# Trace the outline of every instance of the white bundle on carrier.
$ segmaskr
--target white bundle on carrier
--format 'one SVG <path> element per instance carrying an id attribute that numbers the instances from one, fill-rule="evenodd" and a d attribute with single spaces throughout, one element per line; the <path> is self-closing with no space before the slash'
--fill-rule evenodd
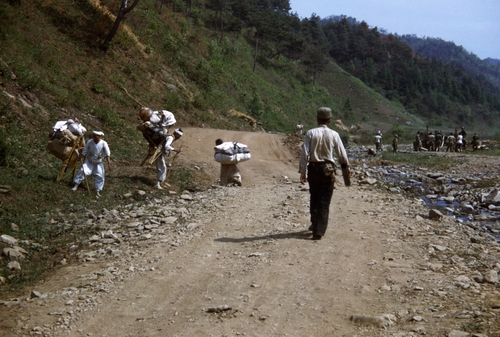
<path id="1" fill-rule="evenodd" d="M 168 128 L 172 126 L 176 123 L 176 120 L 173 113 L 167 110 L 162 110 L 160 111 L 153 111 L 151 116 L 149 120 L 150 121 L 154 124 L 158 124 L 162 127 L 166 127 Z"/>
<path id="2" fill-rule="evenodd" d="M 251 157 L 251 155 L 247 145 L 241 143 L 235 142 L 225 142 L 221 144 L 214 147 L 215 152 L 214 156 L 216 161 L 222 164 L 234 164 L 245 161 L 249 160 Z"/>

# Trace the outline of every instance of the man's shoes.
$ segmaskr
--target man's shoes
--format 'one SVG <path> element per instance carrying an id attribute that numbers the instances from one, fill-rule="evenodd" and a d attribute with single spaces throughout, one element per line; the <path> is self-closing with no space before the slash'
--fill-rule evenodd
<path id="1" fill-rule="evenodd" d="M 156 186 L 157 189 L 161 190 L 164 188 L 162 187 L 160 182 L 158 182 Z"/>
<path id="2" fill-rule="evenodd" d="M 97 199 L 101 197 L 100 193 L 99 192 L 101 191 L 96 191 L 96 199 Z"/>
<path id="3" fill-rule="evenodd" d="M 74 192 L 76 192 L 78 188 L 79 184 L 75 184 L 73 188 L 71 190 Z"/>
<path id="4" fill-rule="evenodd" d="M 313 231 L 314 228 L 315 227 L 311 224 L 308 229 L 309 231 Z"/>
<path id="5" fill-rule="evenodd" d="M 318 241 L 316 240 L 321 240 L 322 236 L 320 235 L 313 235 L 312 240 Z"/>

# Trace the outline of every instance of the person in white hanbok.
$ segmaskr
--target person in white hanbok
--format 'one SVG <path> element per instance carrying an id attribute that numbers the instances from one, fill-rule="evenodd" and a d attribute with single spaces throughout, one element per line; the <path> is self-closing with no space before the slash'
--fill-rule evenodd
<path id="1" fill-rule="evenodd" d="M 167 136 L 162 154 L 156 159 L 155 163 L 157 171 L 157 182 L 156 189 L 163 189 L 162 185 L 166 179 L 167 171 L 167 166 L 165 161 L 165 157 L 168 157 L 172 151 L 177 153 L 181 153 L 181 148 L 173 148 L 172 143 L 182 137 L 183 133 L 182 129 L 177 128 L 172 135 Z"/>
<path id="2" fill-rule="evenodd" d="M 92 175 L 94 178 L 94 184 L 96 192 L 96 197 L 99 198 L 104 185 L 105 175 L 103 160 L 106 159 L 110 172 L 112 169 L 110 159 L 110 151 L 107 142 L 100 138 L 105 135 L 100 131 L 93 131 L 92 135 L 92 139 L 89 140 L 82 151 L 82 155 L 85 159 L 80 170 L 76 175 L 73 181 L 75 185 L 72 190 L 76 192 L 77 188 L 86 176 Z"/>

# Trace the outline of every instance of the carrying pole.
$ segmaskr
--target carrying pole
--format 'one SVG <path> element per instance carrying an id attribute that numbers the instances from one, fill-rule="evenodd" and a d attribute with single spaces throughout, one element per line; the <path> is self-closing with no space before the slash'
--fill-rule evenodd
<path id="1" fill-rule="evenodd" d="M 85 173 L 85 171 L 83 167 L 83 164 L 85 159 L 83 158 L 82 157 L 81 164 L 82 162 L 82 167 L 81 169 L 83 170 L 84 180 L 86 184 L 88 192 L 89 192 L 90 195 L 90 191 L 91 193 L 87 177 Z"/>
<path id="2" fill-rule="evenodd" d="M 78 136 L 76 140 L 75 140 L 69 155 L 68 158 L 63 161 L 63 166 L 57 178 L 57 182 L 60 182 L 64 173 L 65 172 L 69 162 L 75 152 L 76 147 L 77 147 L 80 142 L 82 136 Z"/>

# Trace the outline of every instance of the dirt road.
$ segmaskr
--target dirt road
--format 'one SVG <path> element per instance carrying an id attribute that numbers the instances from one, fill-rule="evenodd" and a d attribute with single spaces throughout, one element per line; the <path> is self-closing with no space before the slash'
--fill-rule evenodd
<path id="1" fill-rule="evenodd" d="M 443 265 L 442 255 L 430 253 L 432 247 L 448 246 L 448 242 L 466 240 L 461 233 L 450 230 L 452 224 L 445 221 L 435 223 L 425 218 L 428 211 L 418 200 L 408 200 L 397 194 L 379 192 L 366 185 L 340 186 L 335 189 L 331 209 L 330 227 L 321 241 L 310 241 L 307 188 L 298 182 L 298 158 L 282 145 L 284 135 L 184 128 L 183 151 L 178 160 L 185 165 L 211 173 L 216 183 L 218 168 L 212 157 L 215 138 L 247 144 L 252 152 L 252 159 L 239 165 L 243 178 L 243 187 L 215 188 L 193 194 L 171 195 L 165 190 L 165 198 L 107 213 L 97 220 L 104 233 L 93 241 L 91 251 L 79 255 L 80 262 L 62 267 L 50 280 L 26 291 L 26 298 L 5 301 L 0 313 L 4 318 L 1 324 L 5 336 L 27 335 L 61 336 L 397 336 L 471 336 L 455 334 L 466 325 L 477 321 L 477 315 L 456 320 L 457 314 L 482 301 L 483 305 L 495 294 L 495 285 L 483 286 L 477 294 L 477 286 L 456 290 L 455 278 L 466 272 Z M 483 324 L 495 324 L 494 317 L 483 316 Z M 38 293 L 30 298 L 32 290 Z"/>

